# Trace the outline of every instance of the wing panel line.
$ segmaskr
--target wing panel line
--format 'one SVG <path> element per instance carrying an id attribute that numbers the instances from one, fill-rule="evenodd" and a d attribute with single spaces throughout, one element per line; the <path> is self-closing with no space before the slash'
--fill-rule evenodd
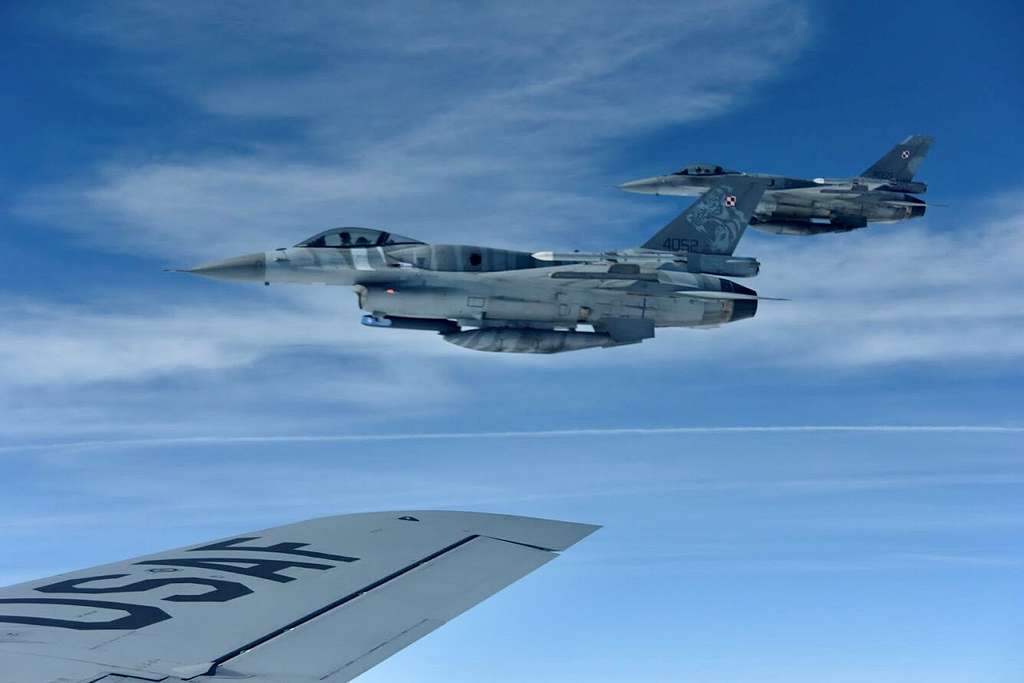
<path id="1" fill-rule="evenodd" d="M 398 578 L 423 565 L 480 537 L 480 534 L 473 534 L 462 539 L 364 587 L 357 590 L 257 639 L 213 660 L 211 668 L 205 675 L 215 675 L 217 667 L 249 650 L 264 644 L 290 630 L 310 621 Z"/>

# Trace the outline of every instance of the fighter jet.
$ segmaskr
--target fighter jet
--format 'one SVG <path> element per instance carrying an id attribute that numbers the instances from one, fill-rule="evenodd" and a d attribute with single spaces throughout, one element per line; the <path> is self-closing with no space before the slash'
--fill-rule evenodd
<path id="1" fill-rule="evenodd" d="M 364 513 L 315 519 L 48 578 L 0 588 L 0 683 L 125 683 L 145 681 L 208 683 L 295 683 L 321 681 L 340 683 L 352 680 L 475 605 L 547 563 L 598 528 L 591 525 L 505 515 L 434 510 Z"/>
<path id="2" fill-rule="evenodd" d="M 366 326 L 383 328 L 437 331 L 445 341 L 470 349 L 495 352 L 550 353 L 637 343 L 654 336 L 656 327 L 711 327 L 755 316 L 759 296 L 755 291 L 720 276 L 749 277 L 757 274 L 760 265 L 756 259 L 731 255 L 768 183 L 764 179 L 736 177 L 714 187 L 639 248 L 607 252 L 530 252 L 462 245 L 431 245 L 395 233 L 375 229 L 344 227 L 323 231 L 293 246 L 205 264 L 185 271 L 206 277 L 247 282 L 324 284 L 354 287 Z"/>
<path id="3" fill-rule="evenodd" d="M 715 164 L 694 164 L 671 174 L 626 182 L 618 187 L 626 191 L 646 194 L 680 196 L 697 196 L 719 182 L 739 177 L 761 178 L 768 182 L 767 191 L 755 209 L 751 224 L 756 229 L 775 234 L 808 235 L 832 232 L 843 232 L 865 227 L 870 223 L 889 223 L 925 215 L 926 203 L 914 195 L 926 193 L 927 184 L 912 180 L 933 141 L 932 136 L 912 135 L 900 142 L 873 165 L 856 177 L 802 179 L 766 174 L 732 171 Z"/>

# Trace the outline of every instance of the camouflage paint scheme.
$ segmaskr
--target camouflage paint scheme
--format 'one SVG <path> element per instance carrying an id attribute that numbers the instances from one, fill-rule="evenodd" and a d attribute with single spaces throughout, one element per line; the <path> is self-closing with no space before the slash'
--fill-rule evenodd
<path id="1" fill-rule="evenodd" d="M 461 245 L 429 244 L 383 231 L 360 228 L 338 228 L 322 232 L 294 246 L 206 264 L 186 271 L 207 277 L 250 282 L 338 285 L 354 287 L 367 326 L 430 330 L 440 333 L 445 341 L 474 350 L 526 353 L 549 353 L 636 343 L 652 337 L 657 327 L 709 327 L 753 317 L 759 300 L 755 292 L 721 276 L 746 277 L 756 275 L 759 265 L 755 259 L 731 256 L 765 188 L 765 180 L 738 177 L 709 191 L 640 248 L 612 252 L 553 254 Z"/>
<path id="2" fill-rule="evenodd" d="M 766 193 L 755 210 L 750 226 L 763 231 L 778 234 L 806 235 L 855 230 L 876 222 L 884 223 L 900 221 L 925 215 L 926 203 L 915 195 L 925 193 L 928 185 L 912 180 L 933 142 L 932 136 L 914 135 L 904 139 L 872 166 L 856 177 L 803 179 L 774 175 L 733 171 L 713 164 L 694 164 L 672 174 L 631 181 L 620 185 L 622 190 L 645 194 L 676 196 L 698 196 L 723 180 L 738 177 L 761 178 L 768 182 Z"/>

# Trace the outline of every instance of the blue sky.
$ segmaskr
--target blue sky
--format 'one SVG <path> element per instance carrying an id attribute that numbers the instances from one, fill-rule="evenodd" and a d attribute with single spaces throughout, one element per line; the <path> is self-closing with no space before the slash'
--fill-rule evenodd
<path id="1" fill-rule="evenodd" d="M 605 528 L 560 559 L 371 672 L 365 680 L 505 680 L 1012 681 L 1022 676 L 1021 618 L 1013 606 L 1024 587 L 1024 461 L 1021 457 L 1024 330 L 1024 166 L 1017 132 L 1023 111 L 1019 7 L 1013 4 L 749 2 L 567 3 L 529 10 L 505 4 L 302 3 L 254 11 L 233 4 L 105 3 L 74 10 L 59 2 L 0 8 L 0 124 L 7 133 L 0 182 L 4 266 L 0 274 L 0 481 L 0 584 L 321 514 L 400 507 L 444 507 L 538 515 L 605 524 Z M 361 328 L 353 295 L 328 288 L 244 287 L 167 274 L 161 268 L 281 246 L 338 223 L 383 226 L 424 239 L 541 249 L 639 244 L 680 210 L 681 201 L 621 193 L 614 184 L 698 161 L 812 177 L 856 173 L 902 137 L 920 131 L 938 139 L 920 174 L 937 206 L 917 222 L 809 239 L 747 234 L 738 251 L 764 263 L 757 290 L 794 301 L 763 307 L 754 319 L 712 331 L 667 331 L 642 346 L 543 358 L 473 354 L 423 334 Z"/>

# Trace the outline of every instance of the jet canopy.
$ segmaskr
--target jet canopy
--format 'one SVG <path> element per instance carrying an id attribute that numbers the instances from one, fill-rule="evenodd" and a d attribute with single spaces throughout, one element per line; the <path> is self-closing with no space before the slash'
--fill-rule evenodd
<path id="1" fill-rule="evenodd" d="M 702 164 L 696 164 L 687 166 L 672 175 L 691 176 L 713 176 L 717 175 L 734 174 L 738 172 L 726 169 L 718 165 Z"/>
<path id="2" fill-rule="evenodd" d="M 424 244 L 421 241 L 381 230 L 357 227 L 338 227 L 317 234 L 295 245 L 296 247 L 317 248 L 360 248 L 406 244 Z"/>

